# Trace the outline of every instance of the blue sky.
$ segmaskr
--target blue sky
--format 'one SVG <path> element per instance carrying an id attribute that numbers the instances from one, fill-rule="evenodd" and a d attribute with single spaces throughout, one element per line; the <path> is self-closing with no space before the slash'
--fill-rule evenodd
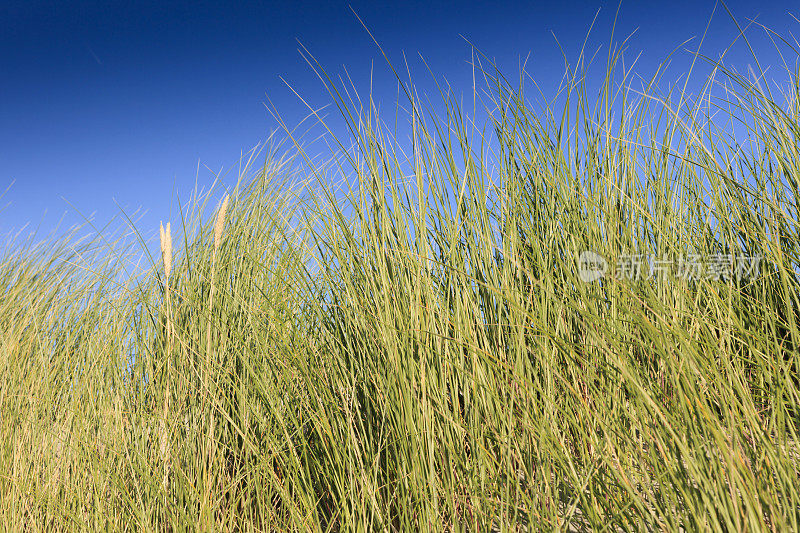
<path id="1" fill-rule="evenodd" d="M 377 48 L 354 14 L 355 10 L 395 63 L 401 63 L 405 52 L 420 91 L 432 90 L 420 53 L 438 76 L 445 77 L 467 94 L 470 90 L 470 41 L 513 76 L 520 59 L 530 54 L 528 70 L 542 86 L 555 88 L 564 70 L 556 37 L 573 62 L 599 8 L 591 45 L 607 44 L 618 3 L 605 1 L 519 2 L 352 2 L 39 2 L 0 2 L 0 192 L 14 182 L 0 202 L 0 237 L 31 223 L 49 231 L 65 212 L 68 225 L 93 212 L 100 226 L 119 212 L 118 204 L 130 213 L 141 207 L 148 212 L 141 220 L 142 230 L 156 229 L 159 220 L 176 220 L 175 193 L 186 199 L 196 182 L 207 187 L 214 180 L 211 172 L 233 168 L 240 154 L 265 139 L 279 126 L 264 105 L 268 97 L 291 127 L 307 114 L 306 108 L 281 79 L 291 84 L 313 105 L 325 105 L 331 99 L 297 50 L 300 42 L 334 75 L 346 69 L 362 91 L 368 90 L 372 64 L 376 98 L 388 105 L 396 99 L 396 85 Z M 702 35 L 715 2 L 677 0 L 669 2 L 623 1 L 616 36 L 626 36 L 637 29 L 626 58 L 644 52 L 638 68 L 646 76 L 667 53 L 684 40 Z M 800 10 L 790 1 L 732 2 L 727 5 L 742 24 L 751 17 L 783 34 L 800 32 L 800 24 L 787 14 L 800 15 Z M 722 6 L 718 6 L 703 50 L 715 56 L 736 36 L 736 29 Z M 737 46 L 727 60 L 741 69 L 752 63 L 744 46 Z M 684 52 L 677 61 L 689 60 Z"/>

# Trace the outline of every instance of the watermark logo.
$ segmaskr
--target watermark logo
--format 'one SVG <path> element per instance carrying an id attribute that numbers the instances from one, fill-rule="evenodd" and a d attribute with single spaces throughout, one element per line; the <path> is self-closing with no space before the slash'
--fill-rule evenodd
<path id="1" fill-rule="evenodd" d="M 714 254 L 706 256 L 695 254 L 675 258 L 638 254 L 626 254 L 620 255 L 614 269 L 610 271 L 608 261 L 601 255 L 589 250 L 580 253 L 578 260 L 578 275 L 582 282 L 591 283 L 605 277 L 609 270 L 614 279 L 635 281 L 670 276 L 686 280 L 739 280 L 758 277 L 761 256 L 754 256 L 723 254 Z"/>
<path id="2" fill-rule="evenodd" d="M 588 283 L 599 280 L 606 274 L 608 267 L 607 261 L 600 255 L 591 251 L 584 251 L 579 255 L 578 270 L 578 274 L 582 282 Z"/>

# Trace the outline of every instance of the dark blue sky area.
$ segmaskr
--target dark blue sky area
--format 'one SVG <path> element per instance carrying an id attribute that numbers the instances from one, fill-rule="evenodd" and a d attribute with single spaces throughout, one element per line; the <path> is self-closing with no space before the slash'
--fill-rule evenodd
<path id="1" fill-rule="evenodd" d="M 266 138 L 278 125 L 263 106 L 269 96 L 290 126 L 306 116 L 305 107 L 280 79 L 284 78 L 315 106 L 330 102 L 327 93 L 298 52 L 298 39 L 334 74 L 343 74 L 343 65 L 365 93 L 368 88 L 370 65 L 375 62 L 375 96 L 390 105 L 396 98 L 396 86 L 379 53 L 349 6 L 361 17 L 395 63 L 401 63 L 405 51 L 420 91 L 433 89 L 418 54 L 422 54 L 437 75 L 449 78 L 459 91 L 470 92 L 470 49 L 462 34 L 513 76 L 520 59 L 531 53 L 528 69 L 542 86 L 555 88 L 564 70 L 554 33 L 573 62 L 597 10 L 601 9 L 591 41 L 594 47 L 608 42 L 617 3 L 601 1 L 531 2 L 442 2 L 432 0 L 421 2 L 231 2 L 0 2 L 0 191 L 16 181 L 0 203 L 0 236 L 45 216 L 43 227 L 49 230 L 66 210 L 70 224 L 80 219 L 62 197 L 86 215 L 96 211 L 101 224 L 119 212 L 114 200 L 131 212 L 139 206 L 149 211 L 141 224 L 155 229 L 160 219 L 178 220 L 170 205 L 176 191 L 185 199 L 193 187 L 200 162 L 199 185 L 209 186 L 214 178 L 203 167 L 231 169 L 240 154 Z M 702 34 L 715 3 L 697 0 L 664 2 L 632 1 L 622 3 L 617 34 L 622 37 L 637 29 L 626 58 L 644 52 L 639 68 L 645 76 L 678 43 Z M 743 24 L 753 17 L 782 34 L 798 33 L 800 25 L 787 14 L 799 15 L 795 2 L 729 2 L 730 9 Z M 723 6 L 718 6 L 705 49 L 711 56 L 720 52 L 737 33 Z M 752 61 L 739 46 L 727 62 L 744 69 Z"/>

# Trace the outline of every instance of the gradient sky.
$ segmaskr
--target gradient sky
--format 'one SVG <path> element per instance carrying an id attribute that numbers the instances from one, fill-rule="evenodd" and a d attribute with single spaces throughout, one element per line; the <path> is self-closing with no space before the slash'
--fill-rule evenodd
<path id="1" fill-rule="evenodd" d="M 119 212 L 118 204 L 128 212 L 144 208 L 143 228 L 156 228 L 159 220 L 176 220 L 175 193 L 186 199 L 196 182 L 208 187 L 214 179 L 205 166 L 215 171 L 233 167 L 240 154 L 265 139 L 279 125 L 263 105 L 269 97 L 291 127 L 306 115 L 306 108 L 280 78 L 285 79 L 315 106 L 330 102 L 326 92 L 298 51 L 299 41 L 330 71 L 340 75 L 344 67 L 366 93 L 373 61 L 376 95 L 389 104 L 396 99 L 396 86 L 378 50 L 352 11 L 356 11 L 395 63 L 401 63 L 405 52 L 420 90 L 431 89 L 419 53 L 436 73 L 469 93 L 471 74 L 469 41 L 513 75 L 521 58 L 531 54 L 527 68 L 541 85 L 555 87 L 564 71 L 556 37 L 574 62 L 585 34 L 600 8 L 593 36 L 593 45 L 607 44 L 618 2 L 575 0 L 556 2 L 442 2 L 435 0 L 383 3 L 374 1 L 324 2 L 47 2 L 33 0 L 24 2 L 0 1 L 0 193 L 15 182 L 0 202 L 0 237 L 29 223 L 51 229 L 66 211 L 68 224 L 94 212 L 100 225 Z M 701 36 L 714 7 L 714 1 L 655 1 L 623 1 L 616 35 L 625 36 L 636 30 L 626 58 L 644 52 L 638 68 L 645 74 L 670 51 L 687 38 Z M 800 24 L 787 13 L 800 14 L 795 1 L 731 2 L 727 5 L 742 24 L 751 17 L 783 34 L 800 33 Z M 703 50 L 715 56 L 736 36 L 736 29 L 723 7 L 718 6 Z M 753 62 L 740 45 L 726 61 L 742 69 Z"/>

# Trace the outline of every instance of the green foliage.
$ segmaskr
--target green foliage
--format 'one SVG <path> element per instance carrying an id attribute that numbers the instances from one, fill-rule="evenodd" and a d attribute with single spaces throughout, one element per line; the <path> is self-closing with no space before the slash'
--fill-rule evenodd
<path id="1" fill-rule="evenodd" d="M 533 107 L 524 91 L 486 68 L 491 138 L 485 137 L 449 92 L 443 91 L 444 112 L 424 107 L 411 84 L 402 83 L 408 111 L 391 136 L 371 100 L 355 102 L 318 70 L 353 135 L 327 163 L 317 164 L 298 140 L 284 158 L 271 150 L 262 169 L 248 164 L 230 198 L 219 243 L 214 243 L 215 218 L 199 199 L 184 211 L 168 278 L 160 262 L 142 276 L 123 277 L 130 242 L 68 237 L 48 245 L 18 247 L 0 262 L 0 521 L 14 529 L 35 524 L 46 529 L 371 530 L 800 530 L 798 411 L 800 404 L 800 247 L 797 194 L 800 187 L 800 87 L 797 69 L 782 103 L 765 86 L 717 65 L 706 90 L 723 87 L 723 101 L 659 93 L 655 78 L 640 95 L 617 83 L 619 54 L 609 54 L 604 83 L 591 99 L 583 61 L 571 70 L 559 103 Z M 678 276 L 579 280 L 578 256 L 588 249 L 615 263 L 631 253 L 673 258 L 718 254 L 760 256 L 759 275 L 740 279 L 686 279 Z M 740 119 L 747 142 L 737 143 L 725 128 Z M 345 193 L 323 177 L 332 175 L 349 183 Z M 408 127 L 408 142 L 402 143 L 398 127 Z"/>

